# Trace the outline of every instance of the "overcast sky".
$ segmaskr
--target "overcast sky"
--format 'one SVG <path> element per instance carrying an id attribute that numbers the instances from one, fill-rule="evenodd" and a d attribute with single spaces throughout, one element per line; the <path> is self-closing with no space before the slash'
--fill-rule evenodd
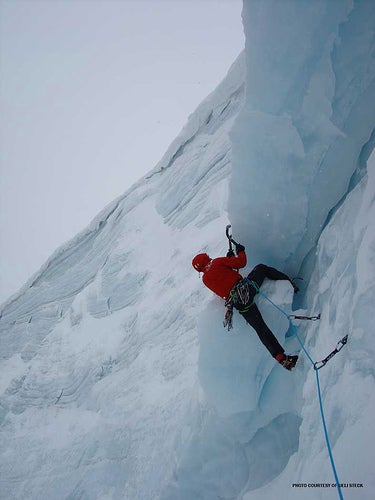
<path id="1" fill-rule="evenodd" d="M 0 94 L 1 100 L 0 137 L 0 303 L 16 292 L 45 261 L 56 248 L 86 227 L 99 211 L 155 166 L 196 107 L 220 82 L 244 45 L 241 17 L 242 0 L 0 0 Z"/>

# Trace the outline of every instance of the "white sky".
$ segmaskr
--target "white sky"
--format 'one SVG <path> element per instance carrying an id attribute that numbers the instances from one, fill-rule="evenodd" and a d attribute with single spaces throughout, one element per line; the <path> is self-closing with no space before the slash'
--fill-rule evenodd
<path id="1" fill-rule="evenodd" d="M 1 99 L 0 146 L 0 303 L 17 291 L 44 262 L 56 248 L 79 232 L 109 203 L 155 166 L 196 107 L 220 82 L 244 46 L 244 40 L 241 17 L 242 0 L 0 0 L 0 95 Z"/>

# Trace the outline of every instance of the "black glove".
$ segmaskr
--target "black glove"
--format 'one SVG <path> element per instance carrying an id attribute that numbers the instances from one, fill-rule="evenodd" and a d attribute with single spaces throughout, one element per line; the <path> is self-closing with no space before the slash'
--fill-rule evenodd
<path id="1" fill-rule="evenodd" d="M 237 255 L 240 251 L 245 251 L 245 247 L 242 245 L 238 243 L 237 245 L 236 243 L 236 251 Z"/>
<path id="2" fill-rule="evenodd" d="M 233 250 L 229 250 L 226 255 L 228 257 L 234 257 L 235 255 Z"/>

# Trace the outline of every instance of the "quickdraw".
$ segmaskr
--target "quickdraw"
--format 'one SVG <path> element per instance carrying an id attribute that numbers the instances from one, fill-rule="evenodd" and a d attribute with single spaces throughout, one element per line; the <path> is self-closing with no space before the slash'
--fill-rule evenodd
<path id="1" fill-rule="evenodd" d="M 304 320 L 307 320 L 316 321 L 321 319 L 321 317 L 320 313 L 316 316 L 307 316 L 289 315 L 290 320 L 291 319 Z"/>
<path id="2" fill-rule="evenodd" d="M 228 328 L 227 329 L 229 332 L 233 327 L 233 306 L 228 306 L 223 323 L 224 328 Z"/>
<path id="3" fill-rule="evenodd" d="M 318 370 L 324 366 L 325 366 L 328 361 L 335 355 L 347 344 L 348 340 L 348 335 L 345 335 L 337 344 L 336 348 L 325 358 L 322 360 L 314 363 L 314 370 Z"/>

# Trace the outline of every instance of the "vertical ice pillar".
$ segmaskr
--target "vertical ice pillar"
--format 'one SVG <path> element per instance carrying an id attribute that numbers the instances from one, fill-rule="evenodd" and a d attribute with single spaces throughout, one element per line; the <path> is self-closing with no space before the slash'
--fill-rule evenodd
<path id="1" fill-rule="evenodd" d="M 288 272 L 296 272 L 305 256 L 313 248 L 330 211 L 346 193 L 362 149 L 371 136 L 375 121 L 374 48 L 373 27 L 375 23 L 375 4 L 369 0 L 361 2 L 316 0 L 282 1 L 245 0 L 243 14 L 246 43 L 247 85 L 245 106 L 237 119 L 232 132 L 233 152 L 233 173 L 230 186 L 229 215 L 237 238 L 247 245 L 250 265 L 262 261 L 282 268 Z"/>

